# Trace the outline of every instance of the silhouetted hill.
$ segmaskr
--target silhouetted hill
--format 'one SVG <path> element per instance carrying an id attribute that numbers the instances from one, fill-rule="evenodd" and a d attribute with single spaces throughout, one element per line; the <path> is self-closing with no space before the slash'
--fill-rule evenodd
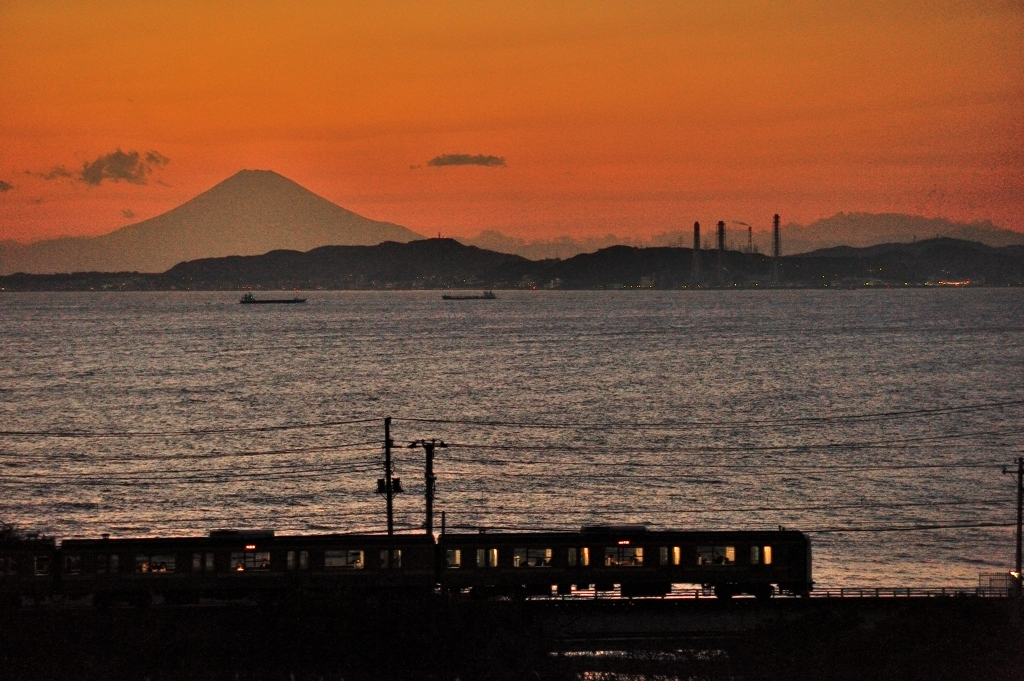
<path id="1" fill-rule="evenodd" d="M 912 283 L 945 280 L 973 280 L 995 285 L 1021 285 L 1024 281 L 1024 247 L 1016 246 L 993 247 L 980 243 L 949 238 L 938 238 L 919 242 L 882 244 L 860 249 L 841 247 L 821 250 L 785 259 L 785 277 L 796 281 L 873 279 L 890 283 Z"/>
<path id="2" fill-rule="evenodd" d="M 284 289 L 298 287 L 305 289 L 396 288 L 442 288 L 481 284 L 511 286 L 537 264 L 517 256 L 503 254 L 463 245 L 452 239 L 430 239 L 404 243 L 386 242 L 376 246 L 326 246 L 303 253 L 296 251 L 275 251 L 259 256 L 216 258 L 181 263 L 162 275 L 165 282 L 179 288 L 236 288 L 240 286 Z"/>
<path id="3" fill-rule="evenodd" d="M 267 289 L 417 289 L 465 288 L 472 289 L 538 287 L 584 289 L 658 288 L 669 289 L 692 287 L 693 250 L 685 248 L 638 248 L 617 246 L 563 260 L 537 261 L 463 245 L 453 239 L 431 239 L 403 243 L 387 242 L 374 246 L 328 246 L 306 252 L 279 250 L 261 255 L 203 259 L 182 263 L 161 274 L 117 273 L 87 273 L 52 275 L 17 275 L 0 277 L 0 290 L 237 290 L 244 287 Z M 901 286 L 933 284 L 951 280 L 1002 286 L 1024 284 L 1024 247 L 998 247 L 952 239 L 935 239 L 908 244 L 887 244 L 865 248 L 840 247 L 780 259 L 781 286 L 806 287 L 850 287 L 884 284 Z M 748 288 L 774 286 L 771 258 L 737 251 L 701 251 L 700 288 Z"/>
<path id="4" fill-rule="evenodd" d="M 367 219 L 336 205 L 273 171 L 243 170 L 171 211 L 100 237 L 67 238 L 22 245 L 11 242 L 0 243 L 0 273 L 31 272 L 124 271 L 161 272 L 178 263 L 200 258 L 259 254 L 278 249 L 306 250 L 326 245 L 373 245 L 388 241 L 408 242 L 423 237 L 399 225 Z"/>

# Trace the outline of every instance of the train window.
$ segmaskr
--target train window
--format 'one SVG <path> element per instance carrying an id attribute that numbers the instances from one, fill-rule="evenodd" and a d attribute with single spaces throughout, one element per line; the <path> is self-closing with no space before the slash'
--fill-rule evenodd
<path id="1" fill-rule="evenodd" d="M 756 546 L 751 546 L 751 564 L 754 565 L 760 564 L 769 565 L 772 563 L 772 546 L 766 546 L 762 547 Z"/>
<path id="2" fill-rule="evenodd" d="M 265 571 L 270 569 L 270 553 L 257 551 L 231 552 L 231 569 L 238 572 L 247 571 Z"/>
<path id="3" fill-rule="evenodd" d="M 176 557 L 174 554 L 151 555 L 145 554 L 136 554 L 136 572 L 145 573 L 166 573 L 175 571 Z"/>
<path id="4" fill-rule="evenodd" d="M 96 574 L 104 574 L 108 572 L 113 573 L 118 573 L 119 563 L 119 556 L 115 554 L 113 555 L 107 555 L 101 554 L 96 557 Z"/>
<path id="5" fill-rule="evenodd" d="M 731 565 L 735 563 L 735 547 L 731 546 L 716 546 L 712 547 L 704 546 L 697 546 L 697 565 Z"/>
<path id="6" fill-rule="evenodd" d="M 499 556 L 497 548 L 492 548 L 488 550 L 488 567 L 494 568 L 498 567 L 498 562 Z"/>
<path id="7" fill-rule="evenodd" d="M 567 561 L 569 566 L 576 566 L 577 562 L 577 549 L 573 547 L 568 549 L 568 554 Z"/>
<path id="8" fill-rule="evenodd" d="M 82 573 L 82 555 L 64 555 L 64 573 L 70 575 L 77 575 Z"/>
<path id="9" fill-rule="evenodd" d="M 333 551 L 325 551 L 325 569 L 362 569 L 365 567 L 364 556 L 364 551 L 360 550 L 337 550 Z"/>
<path id="10" fill-rule="evenodd" d="M 208 551 L 205 555 L 205 572 L 213 572 L 215 569 L 215 564 L 214 553 Z"/>
<path id="11" fill-rule="evenodd" d="M 624 567 L 639 566 L 643 566 L 643 548 L 632 546 L 614 546 L 605 548 L 605 566 L 620 566 Z"/>
<path id="12" fill-rule="evenodd" d="M 476 567 L 480 569 L 486 567 L 486 549 L 476 549 Z"/>
<path id="13" fill-rule="evenodd" d="M 676 546 L 672 548 L 672 564 L 677 566 L 681 564 L 681 547 Z"/>
<path id="14" fill-rule="evenodd" d="M 660 547 L 659 552 L 659 565 L 667 565 L 669 561 L 669 552 L 668 547 Z"/>
<path id="15" fill-rule="evenodd" d="M 34 562 L 34 567 L 35 575 L 40 576 L 50 575 L 50 556 L 36 556 Z"/>
<path id="16" fill-rule="evenodd" d="M 581 550 L 581 562 L 582 566 L 587 567 L 590 565 L 590 551 L 588 547 L 583 547 Z"/>
<path id="17" fill-rule="evenodd" d="M 456 569 L 461 567 L 461 549 L 448 549 L 445 554 L 446 566 L 451 569 Z"/>
<path id="18" fill-rule="evenodd" d="M 201 572 L 203 567 L 203 553 L 194 553 L 192 561 L 192 572 Z"/>
<path id="19" fill-rule="evenodd" d="M 309 567 L 309 556 L 308 551 L 299 551 L 299 570 L 307 570 Z"/>
<path id="20" fill-rule="evenodd" d="M 401 549 L 396 549 L 394 550 L 381 550 L 379 553 L 379 569 L 399 569 L 402 567 L 401 562 Z"/>
<path id="21" fill-rule="evenodd" d="M 294 570 L 296 566 L 296 552 L 293 550 L 287 552 L 286 557 L 286 570 Z"/>
<path id="22" fill-rule="evenodd" d="M 552 549 L 548 548 L 515 548 L 513 556 L 513 567 L 551 567 L 552 561 Z"/>

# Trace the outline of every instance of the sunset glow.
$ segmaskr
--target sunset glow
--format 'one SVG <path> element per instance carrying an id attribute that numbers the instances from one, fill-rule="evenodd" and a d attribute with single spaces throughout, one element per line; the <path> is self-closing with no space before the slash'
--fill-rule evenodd
<path id="1" fill-rule="evenodd" d="M 489 228 L 527 239 L 607 234 L 641 236 L 729 218 L 767 228 L 773 212 L 803 223 L 841 211 L 898 212 L 992 222 L 1024 232 L 1024 4 L 1009 0 L 879 2 L 730 0 L 722 2 L 522 2 L 504 3 L 66 2 L 33 0 L 0 3 L 0 239 L 30 240 L 105 233 L 173 208 L 243 168 L 273 169 L 349 210 L 431 235 L 468 236 Z"/>

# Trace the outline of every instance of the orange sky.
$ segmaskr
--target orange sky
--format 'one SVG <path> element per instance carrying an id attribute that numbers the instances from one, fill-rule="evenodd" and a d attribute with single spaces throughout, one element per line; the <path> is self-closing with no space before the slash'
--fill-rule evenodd
<path id="1" fill-rule="evenodd" d="M 739 220 L 766 227 L 774 212 L 803 223 L 841 211 L 904 212 L 966 220 L 986 219 L 1024 232 L 1024 5 L 1019 0 L 963 1 L 700 0 L 551 2 L 215 2 L 0 0 L 0 239 L 34 240 L 67 234 L 101 234 L 170 209 L 242 168 L 273 169 L 357 213 L 402 224 L 425 234 L 472 235 L 490 227 L 525 239 L 596 235 L 646 236 L 701 221 Z M 164 156 L 133 182 L 100 176 L 83 182 L 83 168 L 117 150 Z M 444 153 L 503 156 L 507 167 L 426 166 L 428 160 Z"/>

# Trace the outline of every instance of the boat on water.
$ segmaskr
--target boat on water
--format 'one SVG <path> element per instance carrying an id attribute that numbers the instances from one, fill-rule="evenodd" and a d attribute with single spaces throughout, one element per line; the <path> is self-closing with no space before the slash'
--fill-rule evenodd
<path id="1" fill-rule="evenodd" d="M 297 296 L 293 298 L 261 299 L 257 299 L 251 292 L 247 292 L 241 297 L 240 302 L 242 304 L 302 304 L 306 303 L 306 298 L 302 298 Z"/>
<path id="2" fill-rule="evenodd" d="M 496 299 L 496 295 L 491 291 L 485 291 L 480 295 L 458 295 L 446 294 L 441 297 L 445 300 L 489 300 Z"/>

